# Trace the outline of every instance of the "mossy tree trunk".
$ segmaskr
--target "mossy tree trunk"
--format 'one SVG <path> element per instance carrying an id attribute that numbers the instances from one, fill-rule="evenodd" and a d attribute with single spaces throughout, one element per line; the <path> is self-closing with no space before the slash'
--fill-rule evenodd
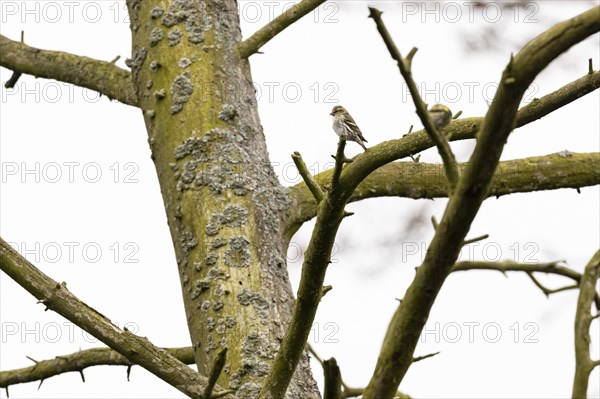
<path id="1" fill-rule="evenodd" d="M 242 398 L 256 395 L 275 355 L 289 319 L 294 299 L 286 268 L 286 242 L 283 232 L 283 223 L 291 201 L 287 190 L 280 185 L 271 167 L 261 125 L 248 61 L 240 57 L 237 47 L 241 39 L 237 3 L 233 0 L 221 1 L 177 0 L 171 1 L 128 1 L 133 39 L 132 59 L 128 62 L 132 70 L 164 201 L 175 250 L 190 334 L 199 371 L 206 376 L 220 348 L 228 347 L 227 364 L 219 380 L 220 386 L 238 389 L 237 396 Z M 287 393 L 290 398 L 306 399 L 319 396 L 305 356 Z"/>

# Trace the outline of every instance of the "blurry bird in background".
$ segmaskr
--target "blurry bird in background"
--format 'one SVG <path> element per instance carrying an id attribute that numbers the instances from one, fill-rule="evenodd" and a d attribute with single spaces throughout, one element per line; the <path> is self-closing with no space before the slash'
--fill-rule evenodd
<path id="1" fill-rule="evenodd" d="M 450 109 L 446 106 L 442 104 L 435 104 L 428 111 L 435 125 L 438 130 L 442 130 L 449 125 L 452 119 L 452 113 Z"/>
<path id="2" fill-rule="evenodd" d="M 363 144 L 368 141 L 364 137 L 360 129 L 353 118 L 343 106 L 335 106 L 330 114 L 333 118 L 333 129 L 337 135 L 346 140 L 356 142 L 367 152 L 367 147 Z"/>

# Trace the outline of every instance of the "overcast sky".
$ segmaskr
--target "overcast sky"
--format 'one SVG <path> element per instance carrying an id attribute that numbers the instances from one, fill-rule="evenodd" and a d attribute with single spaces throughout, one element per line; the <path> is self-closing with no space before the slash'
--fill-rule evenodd
<path id="1" fill-rule="evenodd" d="M 1 89 L 0 152 L 1 162 L 0 235 L 54 280 L 66 281 L 71 292 L 116 322 L 162 346 L 189 346 L 175 260 L 160 192 L 140 111 L 67 84 L 23 75 L 14 90 Z M 300 182 L 289 154 L 298 150 L 314 173 L 327 169 L 337 142 L 328 114 L 335 104 L 343 104 L 355 118 L 371 146 L 404 135 L 412 124 L 420 128 L 409 93 L 367 13 L 367 1 L 328 2 L 278 36 L 251 59 L 261 118 L 274 168 L 285 186 Z M 450 276 L 434 306 L 416 355 L 440 351 L 440 355 L 412 366 L 400 389 L 416 398 L 569 398 L 574 370 L 573 328 L 577 291 L 569 291 L 546 298 L 525 275 L 481 271 Z M 356 215 L 343 221 L 326 282 L 334 287 L 321 303 L 310 340 L 322 358 L 336 356 L 346 384 L 357 387 L 368 384 L 389 320 L 414 275 L 433 232 L 428 219 L 443 212 L 445 200 L 372 199 L 347 206 Z M 418 46 L 412 69 L 426 103 L 442 102 L 467 117 L 485 114 L 501 72 L 511 53 L 555 23 L 588 9 L 598 1 L 546 1 L 520 9 L 501 9 L 496 3 L 481 10 L 466 2 L 427 3 L 370 2 L 384 12 L 384 20 L 402 53 Z M 545 262 L 563 259 L 579 272 L 599 246 L 599 189 L 591 188 L 513 195 L 486 201 L 474 222 L 469 237 L 488 233 L 491 238 L 463 250 L 461 260 L 513 260 L 521 262 Z M 130 34 L 124 1 L 1 1 L 1 33 L 16 41 L 23 29 L 27 45 L 69 52 L 109 61 L 120 55 L 119 67 L 130 54 Z M 5 274 L 0 274 L 1 371 L 33 364 L 25 356 L 40 360 L 102 345 L 54 312 L 48 312 Z M 563 152 L 596 152 L 600 148 L 599 95 L 597 91 L 512 134 L 501 158 L 505 160 Z M 74 373 L 51 378 L 37 391 L 37 382 L 10 387 L 11 398 L 182 398 L 182 394 L 136 366 L 128 383 L 124 367 L 99 367 L 86 370 L 86 384 Z M 564 55 L 541 74 L 524 98 L 524 104 L 586 74 L 590 57 L 596 70 L 600 62 L 598 34 Z M 241 1 L 242 28 L 245 38 L 292 3 Z M 308 222 L 291 241 L 288 266 L 296 289 L 303 255 L 313 224 Z M 473 142 L 451 144 L 460 160 L 468 160 Z M 590 397 L 600 397 L 599 368 L 590 379 Z M 543 278 L 548 287 L 557 287 L 571 283 L 559 278 Z M 441 162 L 435 149 L 423 153 L 421 161 Z M 600 358 L 598 339 L 592 342 L 592 357 Z M 0 82 L 8 80 L 12 72 L 0 68 Z M 352 156 L 362 150 L 351 142 L 347 150 Z M 592 325 L 592 337 L 599 337 L 598 318 Z M 315 375 L 321 381 L 321 368 L 314 362 Z"/>

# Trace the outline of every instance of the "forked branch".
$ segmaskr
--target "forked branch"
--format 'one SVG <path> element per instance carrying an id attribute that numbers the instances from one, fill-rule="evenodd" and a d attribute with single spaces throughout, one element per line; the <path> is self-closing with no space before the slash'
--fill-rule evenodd
<path id="1" fill-rule="evenodd" d="M 388 180 L 384 187 L 389 187 L 390 180 L 394 187 L 402 186 L 402 181 L 390 178 L 389 171 L 396 171 L 400 167 L 390 163 L 396 160 L 424 151 L 434 145 L 424 130 L 408 134 L 399 139 L 391 140 L 369 148 L 369 156 L 363 156 L 358 159 L 352 169 L 356 169 L 356 180 L 360 182 L 367 178 L 364 182 L 376 180 L 379 172 Z M 600 72 L 595 71 L 580 78 L 545 96 L 521 108 L 517 114 L 515 127 L 521 127 L 541 118 L 569 103 L 587 94 L 592 92 L 600 87 Z M 305 185 L 301 183 L 292 188 L 292 195 L 295 203 L 294 211 L 288 222 L 288 229 L 292 235 L 303 222 L 315 216 L 316 212 L 315 204 L 307 190 Z M 476 133 L 481 127 L 484 118 L 475 117 L 458 120 L 446 127 L 447 133 L 454 140 L 474 139 Z M 386 189 L 381 185 L 375 184 L 367 185 L 361 184 L 350 201 L 355 201 L 367 198 L 380 196 Z M 430 193 L 425 189 L 423 193 L 412 185 L 408 185 L 406 196 L 410 198 L 431 198 Z M 314 177 L 317 182 L 323 182 L 330 179 L 332 170 L 328 170 Z M 446 181 L 438 178 L 439 174 L 431 170 L 424 178 L 435 177 L 438 182 L 445 185 Z M 415 164 L 413 177 L 419 175 L 419 166 L 424 164 Z M 575 160 L 569 157 L 566 153 L 563 160 Z M 498 192 L 489 195 L 501 195 L 510 193 Z M 446 189 L 441 196 L 446 196 Z M 403 192 L 398 195 L 404 196 Z M 578 166 L 577 170 L 582 171 Z"/>
<path id="2" fill-rule="evenodd" d="M 204 391 L 208 382 L 206 377 L 202 376 L 166 351 L 154 345 L 145 338 L 136 335 L 126 330 L 122 330 L 101 314 L 81 301 L 67 289 L 65 283 L 58 283 L 43 273 L 14 250 L 10 245 L 0 238 L 0 269 L 36 298 L 49 309 L 58 313 L 110 347 L 133 363 L 141 366 L 191 398 L 200 398 Z M 217 388 L 216 393 L 222 392 L 223 388 Z"/>
<path id="3" fill-rule="evenodd" d="M 407 84 L 415 105 L 417 114 L 430 138 L 436 146 L 443 162 L 450 189 L 449 191 L 452 192 L 460 176 L 456 160 L 448 141 L 437 128 L 427 110 L 427 106 L 423 101 L 419 93 L 417 85 L 412 76 L 412 59 L 416 53 L 417 49 L 413 48 L 405 60 L 401 55 L 386 27 L 381 17 L 382 12 L 372 7 L 368 7 L 370 12 L 369 17 L 375 21 L 377 28 L 393 59 L 397 62 L 400 72 Z"/>
<path id="4" fill-rule="evenodd" d="M 363 399 L 391 399 L 412 362 L 414 350 L 437 295 L 457 258 L 464 239 L 488 192 L 490 182 L 497 168 L 500 156 L 509 135 L 514 128 L 519 104 L 525 92 L 534 79 L 547 65 L 572 46 L 600 30 L 599 6 L 553 27 L 528 43 L 517 55 L 511 58 L 501 77 L 496 94 L 477 134 L 477 142 L 466 173 L 462 174 L 454 193 L 451 197 L 421 266 L 417 270 L 415 277 L 405 294 L 390 323 L 373 376 L 363 395 Z M 364 172 L 358 170 L 361 162 L 354 162 L 347 167 L 341 180 L 359 178 Z"/>

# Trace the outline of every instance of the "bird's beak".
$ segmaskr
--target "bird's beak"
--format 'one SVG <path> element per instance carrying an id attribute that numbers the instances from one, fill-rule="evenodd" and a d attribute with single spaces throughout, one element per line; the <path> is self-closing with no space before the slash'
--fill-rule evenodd
<path id="1" fill-rule="evenodd" d="M 330 115 L 333 116 L 334 114 L 334 112 L 331 112 Z"/>

